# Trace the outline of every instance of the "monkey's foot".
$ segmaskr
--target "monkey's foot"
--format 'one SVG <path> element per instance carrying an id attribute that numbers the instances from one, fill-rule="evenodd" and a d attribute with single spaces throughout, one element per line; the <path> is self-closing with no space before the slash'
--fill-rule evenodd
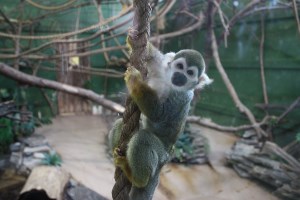
<path id="1" fill-rule="evenodd" d="M 127 161 L 126 156 L 122 156 L 121 152 L 119 148 L 115 148 L 113 154 L 114 161 L 115 165 L 121 167 L 121 169 L 123 165 L 124 167 L 127 163 Z"/>

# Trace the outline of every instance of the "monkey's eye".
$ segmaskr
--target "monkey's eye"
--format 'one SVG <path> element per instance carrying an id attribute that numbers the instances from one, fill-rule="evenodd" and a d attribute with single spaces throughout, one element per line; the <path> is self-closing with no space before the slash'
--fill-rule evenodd
<path id="1" fill-rule="evenodd" d="M 184 67 L 182 63 L 178 63 L 176 66 L 178 69 L 183 70 L 184 68 Z"/>
<path id="2" fill-rule="evenodd" d="M 187 74 L 191 76 L 195 75 L 194 74 L 194 71 L 192 70 L 187 70 Z"/>

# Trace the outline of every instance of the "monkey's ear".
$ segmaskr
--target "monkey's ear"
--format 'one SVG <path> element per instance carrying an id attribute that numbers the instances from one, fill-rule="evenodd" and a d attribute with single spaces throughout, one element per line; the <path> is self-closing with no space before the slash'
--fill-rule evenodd
<path id="1" fill-rule="evenodd" d="M 174 52 L 170 52 L 166 54 L 165 55 L 165 56 L 172 60 L 173 60 L 176 54 Z"/>
<path id="2" fill-rule="evenodd" d="M 199 78 L 199 82 L 197 86 L 196 85 L 196 89 L 200 89 L 204 88 L 204 86 L 211 84 L 213 81 L 213 79 L 210 79 L 207 75 L 206 73 L 202 73 L 202 74 Z"/>
<path id="3" fill-rule="evenodd" d="M 175 54 L 174 52 L 171 52 L 166 54 L 165 53 L 162 65 L 166 67 L 168 66 L 168 63 L 172 62 L 174 60 Z"/>

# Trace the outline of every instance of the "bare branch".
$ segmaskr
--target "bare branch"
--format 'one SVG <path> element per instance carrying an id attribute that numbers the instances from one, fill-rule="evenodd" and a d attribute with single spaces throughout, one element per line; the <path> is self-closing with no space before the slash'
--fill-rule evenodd
<path id="1" fill-rule="evenodd" d="M 58 59 L 62 57 L 62 56 L 75 57 L 75 56 L 80 57 L 86 56 L 93 55 L 109 51 L 115 51 L 128 48 L 125 46 L 119 46 L 115 47 L 108 47 L 104 49 L 98 49 L 81 53 L 70 53 L 58 55 L 48 56 L 50 55 L 25 55 L 21 57 L 27 59 L 42 60 L 49 60 Z M 15 58 L 15 55 L 1 54 L 0 53 L 0 58 L 3 59 L 10 59 Z"/>
<path id="2" fill-rule="evenodd" d="M 28 59 L 38 60 L 36 59 L 45 60 L 51 60 L 60 58 L 62 56 L 67 56 L 72 57 L 76 56 L 80 57 L 84 56 L 93 55 L 105 52 L 112 51 L 122 50 L 128 48 L 125 46 L 108 47 L 104 49 L 100 49 L 89 51 L 82 53 L 69 53 L 61 55 L 46 56 L 40 55 L 24 55 L 30 52 L 35 52 L 39 50 L 40 50 L 46 46 L 50 45 L 50 44 L 46 44 L 34 49 L 30 50 L 19 55 L 23 58 Z M 204 21 L 204 17 L 202 13 L 201 13 L 199 17 L 200 17 L 199 21 L 197 22 L 193 25 L 187 28 L 172 32 L 153 37 L 150 38 L 150 41 L 155 41 L 158 36 L 160 40 L 168 39 L 169 38 L 176 37 L 181 35 L 186 34 L 196 29 L 201 27 Z M 12 54 L 0 54 L 0 58 L 3 59 L 12 59 L 16 58 L 16 55 Z M 121 33 L 104 39 L 105 40 L 110 39 L 123 34 L 125 33 Z M 57 40 L 59 41 L 51 42 L 51 44 L 56 43 L 59 43 L 63 41 Z"/>
<path id="3" fill-rule="evenodd" d="M 252 129 L 256 129 L 254 128 L 259 127 L 267 123 L 269 117 L 265 117 L 261 122 L 251 125 L 243 125 L 235 127 L 227 126 L 223 126 L 210 121 L 211 120 L 203 119 L 200 117 L 194 116 L 190 116 L 187 118 L 187 122 L 192 123 L 196 123 L 196 124 L 204 126 L 210 128 L 220 131 L 231 132 L 237 132 Z"/>
<path id="4" fill-rule="evenodd" d="M 286 112 L 284 112 L 278 117 L 277 122 L 278 123 L 289 113 L 297 107 L 300 102 L 300 97 L 299 97 L 284 111 Z"/>
<path id="5" fill-rule="evenodd" d="M 165 39 L 179 36 L 190 32 L 202 26 L 202 25 L 204 21 L 204 16 L 202 12 L 201 12 L 199 16 L 199 20 L 193 25 L 187 28 L 186 28 L 176 31 L 169 33 L 168 33 L 153 37 L 150 38 L 150 41 L 154 41 L 158 39 L 161 40 Z"/>
<path id="6" fill-rule="evenodd" d="M 77 69 L 75 68 L 68 69 L 68 72 L 75 72 L 81 74 L 87 74 L 91 75 L 102 76 L 116 78 L 120 78 L 124 77 L 124 74 L 120 72 L 114 70 L 104 69 L 106 70 L 96 69 L 83 67 L 79 66 L 81 67 Z M 41 66 L 37 67 L 41 70 L 48 71 L 53 71 L 57 72 L 62 70 L 59 69 L 50 67 Z M 33 68 L 34 72 L 36 71 L 35 67 L 34 69 Z M 36 73 L 32 74 L 35 75 Z M 32 67 L 30 66 L 29 66 L 30 68 Z"/>
<path id="7" fill-rule="evenodd" d="M 260 49 L 260 55 L 259 53 L 260 59 L 260 64 L 261 74 L 262 84 L 263 92 L 264 102 L 265 104 L 269 104 L 268 96 L 267 93 L 266 84 L 264 68 L 264 49 L 265 33 L 264 18 L 264 14 L 262 14 L 261 19 L 261 32 Z"/>
<path id="8" fill-rule="evenodd" d="M 300 165 L 299 161 L 298 161 L 282 149 L 276 144 L 275 143 L 267 142 L 266 142 L 263 148 L 263 153 L 273 153 L 277 154 L 280 158 L 282 158 L 288 163 L 295 168 L 299 170 L 300 169 Z"/>
<path id="9" fill-rule="evenodd" d="M 104 26 L 104 25 L 114 21 L 120 17 L 128 13 L 132 10 L 132 7 L 129 7 L 118 15 L 116 16 L 114 16 L 108 19 L 104 22 L 100 22 L 91 26 L 75 31 L 60 34 L 41 36 L 35 36 L 17 35 L 0 32 L 0 36 L 8 38 L 16 38 L 34 40 L 41 40 L 52 39 L 63 38 L 72 36 L 98 28 Z"/>
<path id="10" fill-rule="evenodd" d="M 40 9 L 47 10 L 58 10 L 69 7 L 72 4 L 76 2 L 76 0 L 70 0 L 66 3 L 58 6 L 51 6 L 47 5 L 47 6 L 39 4 L 31 0 L 26 0 L 27 3 L 31 4 L 31 5 Z"/>
<path id="11" fill-rule="evenodd" d="M 96 7 L 98 14 L 98 19 L 99 23 L 104 22 L 105 20 L 102 13 L 102 9 L 101 4 L 98 4 L 97 0 L 94 0 L 94 3 Z M 104 40 L 104 36 L 102 33 L 100 36 L 102 47 L 102 48 L 106 48 L 106 44 Z M 106 62 L 109 62 L 109 56 L 107 52 L 104 52 L 104 58 Z"/>
<path id="12" fill-rule="evenodd" d="M 239 111 L 245 114 L 247 114 L 246 115 L 251 123 L 253 125 L 257 124 L 257 123 L 254 116 L 250 110 L 241 102 L 234 88 L 223 67 L 219 57 L 218 48 L 216 40 L 214 31 L 212 31 L 212 37 L 211 35 L 212 42 L 211 46 L 214 60 L 215 62 L 215 64 L 223 80 L 228 91 Z M 259 127 L 254 127 L 254 128 L 259 136 L 267 136 L 267 134 Z"/>
<path id="13" fill-rule="evenodd" d="M 38 87 L 54 89 L 60 91 L 65 92 L 83 97 L 101 105 L 106 108 L 116 112 L 120 112 L 120 113 L 124 112 L 124 107 L 116 103 L 106 99 L 92 91 L 77 87 L 61 83 L 54 81 L 36 77 L 31 75 L 26 74 L 14 69 L 11 67 L 3 63 L 0 63 L 0 73 L 8 77 L 18 81 L 21 82 L 34 86 L 38 86 Z"/>
<path id="14" fill-rule="evenodd" d="M 6 23 L 12 28 L 13 32 L 17 32 L 16 31 L 15 27 L 10 20 L 4 13 L 0 8 L 0 14 L 3 18 Z"/>
<path id="15" fill-rule="evenodd" d="M 293 8 L 296 20 L 299 34 L 300 34 L 300 25 L 298 11 L 297 4 L 296 0 L 292 0 L 293 4 Z"/>
<path id="16" fill-rule="evenodd" d="M 243 16 L 244 16 L 244 14 L 250 10 L 255 6 L 264 1 L 262 0 L 253 0 L 249 3 L 241 10 L 235 15 L 231 18 L 228 25 L 229 29 L 231 29 L 234 24 Z"/>
<path id="17" fill-rule="evenodd" d="M 15 56 L 16 58 L 14 62 L 14 67 L 17 71 L 19 68 L 19 57 L 18 59 L 20 52 L 21 49 L 20 44 L 20 40 L 21 39 L 17 38 L 14 40 L 15 46 L 14 45 L 15 49 Z M 22 31 L 22 23 L 19 23 L 17 28 L 17 32 L 16 33 L 20 35 L 21 35 Z"/>
<path id="18" fill-rule="evenodd" d="M 227 47 L 227 38 L 229 34 L 229 25 L 226 24 L 224 18 L 224 14 L 220 7 L 220 6 L 216 0 L 211 1 L 213 2 L 216 8 L 217 8 L 221 23 L 222 23 L 224 30 L 224 35 L 225 47 Z"/>
<path id="19" fill-rule="evenodd" d="M 255 6 L 264 1 L 262 0 L 252 0 L 251 2 L 246 5 L 246 6 L 230 19 L 227 26 L 228 26 L 228 31 L 230 31 L 234 24 L 240 19 L 244 16 L 245 16 L 245 14 Z M 225 30 L 222 34 L 221 39 L 223 39 L 225 34 L 226 34 Z M 218 43 L 220 42 L 219 40 Z"/>

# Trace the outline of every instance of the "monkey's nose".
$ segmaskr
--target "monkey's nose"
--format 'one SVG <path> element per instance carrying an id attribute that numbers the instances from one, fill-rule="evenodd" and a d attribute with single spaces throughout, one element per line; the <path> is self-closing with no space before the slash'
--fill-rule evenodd
<path id="1" fill-rule="evenodd" d="M 184 86 L 186 84 L 187 80 L 186 76 L 183 74 L 179 72 L 175 72 L 173 75 L 172 79 L 172 83 L 177 86 Z"/>

